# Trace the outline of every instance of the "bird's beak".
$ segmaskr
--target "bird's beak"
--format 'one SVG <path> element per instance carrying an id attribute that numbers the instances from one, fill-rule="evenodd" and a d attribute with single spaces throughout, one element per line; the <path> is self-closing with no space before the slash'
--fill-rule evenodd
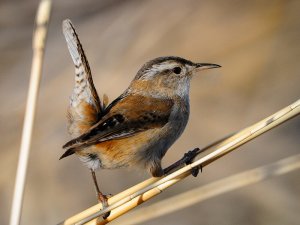
<path id="1" fill-rule="evenodd" d="M 222 67 L 221 66 L 217 64 L 205 63 L 196 63 L 195 66 L 196 64 L 196 69 L 195 67 L 196 71 L 197 71 L 216 68 Z"/>

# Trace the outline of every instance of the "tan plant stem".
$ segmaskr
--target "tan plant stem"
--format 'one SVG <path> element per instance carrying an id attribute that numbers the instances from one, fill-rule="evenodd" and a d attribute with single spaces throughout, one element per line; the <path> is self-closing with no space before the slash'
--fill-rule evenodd
<path id="1" fill-rule="evenodd" d="M 36 109 L 36 105 L 39 88 L 42 69 L 43 60 L 45 44 L 47 32 L 48 22 L 50 18 L 51 6 L 51 0 L 41 0 L 37 13 L 36 20 L 36 26 L 34 31 L 33 42 L 33 58 L 32 62 L 31 73 L 28 96 L 27 98 L 26 109 L 23 127 L 22 138 L 21 142 L 19 159 L 16 178 L 15 185 L 13 201 L 11 210 L 10 225 L 18 225 L 20 222 L 21 213 L 24 191 L 25 182 L 26 178 L 27 168 L 32 136 L 32 133 Z"/>
<path id="2" fill-rule="evenodd" d="M 188 191 L 158 202 L 147 207 L 139 209 L 126 215 L 117 221 L 118 223 L 124 225 L 136 225 L 176 211 L 199 203 L 208 199 L 249 185 L 254 184 L 267 179 L 278 176 L 300 169 L 300 154 L 298 154 L 267 165 L 236 174 L 231 176 Z"/>

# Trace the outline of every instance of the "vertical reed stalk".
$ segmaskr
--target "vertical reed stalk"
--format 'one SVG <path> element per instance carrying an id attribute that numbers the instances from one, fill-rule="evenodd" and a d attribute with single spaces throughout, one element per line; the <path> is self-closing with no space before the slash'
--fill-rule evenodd
<path id="1" fill-rule="evenodd" d="M 51 9 L 51 0 L 42 0 L 39 5 L 36 17 L 36 26 L 34 31 L 33 42 L 33 56 L 29 88 L 26 106 L 25 116 L 24 120 L 20 150 L 18 165 L 15 183 L 14 194 L 12 206 L 11 210 L 10 225 L 16 225 L 20 224 L 21 213 L 27 169 L 29 155 L 31 143 L 33 127 L 36 109 L 36 105 L 39 88 L 42 69 L 43 60 L 47 30 Z"/>

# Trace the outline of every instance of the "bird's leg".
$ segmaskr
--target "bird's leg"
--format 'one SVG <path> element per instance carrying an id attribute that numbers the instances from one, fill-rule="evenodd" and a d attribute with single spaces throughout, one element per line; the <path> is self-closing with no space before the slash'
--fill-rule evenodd
<path id="1" fill-rule="evenodd" d="M 164 169 L 164 174 L 168 174 L 171 171 L 180 166 L 184 164 L 191 164 L 193 159 L 199 154 L 202 150 L 198 148 L 196 148 L 184 154 L 184 156 L 179 160 L 174 163 L 168 167 Z M 199 168 L 202 173 L 202 167 L 200 164 L 200 168 L 198 167 L 193 168 L 191 174 L 195 177 L 199 174 Z"/>
<path id="2" fill-rule="evenodd" d="M 107 196 L 103 194 L 100 190 L 98 185 L 96 176 L 95 171 L 91 169 L 91 172 L 95 188 L 97 196 L 98 202 L 101 202 L 103 206 L 103 209 L 107 207 L 108 207 Z M 110 214 L 110 212 L 108 212 L 103 215 L 103 219 L 106 219 Z"/>

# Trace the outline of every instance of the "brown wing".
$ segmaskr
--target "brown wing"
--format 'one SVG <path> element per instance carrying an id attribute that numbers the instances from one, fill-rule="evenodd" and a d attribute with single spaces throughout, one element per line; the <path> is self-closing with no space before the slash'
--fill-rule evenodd
<path id="1" fill-rule="evenodd" d="M 80 42 L 77 34 L 70 20 L 64 20 L 62 25 L 63 31 L 68 47 L 71 56 L 75 67 L 75 84 L 72 96 L 71 95 L 70 104 L 68 109 L 69 119 L 69 132 L 73 137 L 81 134 L 91 127 L 93 125 L 99 121 L 103 112 L 103 107 L 93 83 L 92 76 L 88 61 L 83 50 L 82 46 Z"/>
<path id="2" fill-rule="evenodd" d="M 78 149 L 94 144 L 110 140 L 124 138 L 134 135 L 137 133 L 150 129 L 164 126 L 168 121 L 171 111 L 174 102 L 170 99 L 159 99 L 149 98 L 138 95 L 131 95 L 123 98 L 113 106 L 111 107 L 109 112 L 96 124 L 90 129 L 79 137 L 72 140 L 63 146 L 65 148 L 80 150 Z"/>

